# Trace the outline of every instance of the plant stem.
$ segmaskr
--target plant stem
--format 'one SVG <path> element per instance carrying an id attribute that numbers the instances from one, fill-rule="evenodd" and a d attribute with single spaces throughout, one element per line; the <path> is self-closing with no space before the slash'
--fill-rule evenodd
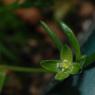
<path id="1" fill-rule="evenodd" d="M 0 65 L 0 69 L 5 69 L 14 71 L 18 72 L 22 72 L 33 73 L 50 73 L 50 72 L 45 70 L 41 68 L 34 68 L 22 67 L 12 66 L 4 65 Z"/>

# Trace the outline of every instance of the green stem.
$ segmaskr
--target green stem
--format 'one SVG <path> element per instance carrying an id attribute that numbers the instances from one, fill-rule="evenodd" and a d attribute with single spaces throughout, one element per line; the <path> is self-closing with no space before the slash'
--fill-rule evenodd
<path id="1" fill-rule="evenodd" d="M 45 70 L 41 68 L 34 68 L 22 67 L 12 66 L 4 65 L 0 65 L 0 69 L 5 69 L 6 71 L 6 69 L 18 72 L 22 72 L 33 73 L 50 73 L 50 72 Z"/>
<path id="2" fill-rule="evenodd" d="M 44 21 L 42 21 L 40 22 L 45 31 L 46 31 L 51 38 L 54 43 L 58 49 L 60 51 L 63 46 L 62 42 L 60 40 L 57 36 L 49 27 Z"/>

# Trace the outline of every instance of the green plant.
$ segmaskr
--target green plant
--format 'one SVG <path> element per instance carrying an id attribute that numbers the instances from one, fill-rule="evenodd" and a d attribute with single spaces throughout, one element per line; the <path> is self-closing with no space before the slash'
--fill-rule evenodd
<path id="1" fill-rule="evenodd" d="M 81 55 L 80 50 L 80 48 L 77 40 L 70 28 L 63 23 L 64 22 L 59 21 L 58 23 L 61 27 L 65 33 L 74 49 L 75 49 L 75 54 L 76 58 L 74 61 L 73 53 L 71 49 L 68 45 L 64 44 L 61 43 L 61 42 L 55 33 L 49 28 L 45 22 L 41 21 L 41 24 L 42 26 L 48 34 L 52 39 L 58 49 L 60 53 L 60 60 L 45 60 L 41 61 L 41 68 L 30 68 L 20 67 L 16 67 L 4 65 L 0 65 L 0 89 L 1 91 L 4 84 L 4 81 L 6 77 L 6 70 L 11 70 L 19 72 L 35 73 L 40 72 L 48 73 L 50 72 L 55 74 L 55 79 L 58 80 L 63 80 L 67 78 L 71 75 L 74 75 L 80 73 L 81 70 L 85 67 L 91 63 L 95 61 L 95 53 L 90 56 L 87 56 Z"/>
<path id="2" fill-rule="evenodd" d="M 82 56 L 80 49 L 80 46 L 75 36 L 72 31 L 67 25 L 62 22 L 58 20 L 55 21 L 58 23 L 59 27 L 60 27 L 67 37 L 72 47 L 72 50 L 67 44 L 63 44 L 54 32 L 49 28 L 47 24 L 43 21 L 40 22 L 41 26 L 44 28 L 47 33 L 51 38 L 53 42 L 56 46 L 58 49 L 60 53 L 60 59 L 58 60 L 42 60 L 41 63 L 41 68 L 32 68 L 20 67 L 5 65 L 1 65 L 0 63 L 0 91 L 1 93 L 4 83 L 4 82 L 7 76 L 7 72 L 5 71 L 10 70 L 18 72 L 36 73 L 40 72 L 43 73 L 53 73 L 55 74 L 55 78 L 56 80 L 60 80 L 60 81 L 65 79 L 72 75 L 78 74 L 79 73 L 86 67 L 90 64 L 95 61 L 95 53 L 91 54 L 93 55 L 87 56 L 83 54 Z M 7 50 L 3 45 L 1 41 L 0 43 L 0 53 L 2 53 L 2 52 L 6 54 L 8 55 L 6 56 L 10 56 L 13 60 L 15 57 L 8 51 Z M 0 12 L 2 11 L 6 11 L 7 8 L 1 8 Z M 16 8 L 20 6 L 14 6 L 12 7 L 12 6 L 9 8 L 7 9 L 13 9 L 13 7 Z M 4 36 L 3 34 L 1 35 L 0 33 L 0 39 Z M 73 48 L 74 50 L 72 53 Z M 75 56 L 75 60 L 74 58 Z"/>

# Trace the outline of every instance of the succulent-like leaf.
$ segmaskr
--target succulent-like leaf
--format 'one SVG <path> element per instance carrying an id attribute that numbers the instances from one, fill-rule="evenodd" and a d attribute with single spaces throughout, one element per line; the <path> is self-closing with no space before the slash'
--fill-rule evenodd
<path id="1" fill-rule="evenodd" d="M 61 71 L 57 73 L 55 77 L 55 79 L 60 81 L 65 79 L 69 77 L 70 73 L 69 71 Z"/>
<path id="2" fill-rule="evenodd" d="M 51 72 L 57 72 L 58 68 L 57 69 L 57 64 L 60 64 L 58 62 L 60 61 L 56 60 L 44 60 L 42 61 L 41 62 L 41 66 L 45 69 Z"/>
<path id="3" fill-rule="evenodd" d="M 73 56 L 72 51 L 67 45 L 64 45 L 60 53 L 60 57 L 63 63 L 67 62 L 67 64 L 71 64 L 73 60 Z"/>

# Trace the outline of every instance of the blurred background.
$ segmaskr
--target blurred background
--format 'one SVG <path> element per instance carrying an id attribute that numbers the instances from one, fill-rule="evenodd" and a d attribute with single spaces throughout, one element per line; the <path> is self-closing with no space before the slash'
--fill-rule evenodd
<path id="1" fill-rule="evenodd" d="M 17 3 L 16 0 L 0 0 L 0 64 L 5 64 L 13 66 L 30 67 L 39 67 L 40 65 L 40 61 L 44 59 L 58 59 L 59 57 L 59 53 L 55 46 L 47 34 L 42 28 L 39 24 L 39 20 L 44 20 L 49 26 L 59 37 L 62 41 L 64 43 L 68 43 L 68 41 L 64 34 L 63 34 L 58 26 L 55 21 L 55 18 L 61 19 L 63 21 L 73 30 L 78 39 L 81 46 L 84 45 L 87 40 L 92 33 L 93 31 L 93 25 L 95 25 L 95 0 L 17 0 Z M 9 71 L 8 69 L 8 72 L 6 82 L 1 95 L 42 95 L 41 92 L 42 94 L 44 88 L 48 83 L 52 77 L 54 75 L 50 74 L 43 74 L 37 73 L 39 74 L 33 74 L 17 72 Z M 64 95 L 76 95 L 67 93 L 65 94 L 61 94 Z M 77 95 L 82 95 L 77 92 Z M 61 91 L 63 86 L 61 84 Z M 58 95 L 56 94 L 49 94 L 52 95 Z M 75 91 L 77 90 L 74 88 Z"/>

